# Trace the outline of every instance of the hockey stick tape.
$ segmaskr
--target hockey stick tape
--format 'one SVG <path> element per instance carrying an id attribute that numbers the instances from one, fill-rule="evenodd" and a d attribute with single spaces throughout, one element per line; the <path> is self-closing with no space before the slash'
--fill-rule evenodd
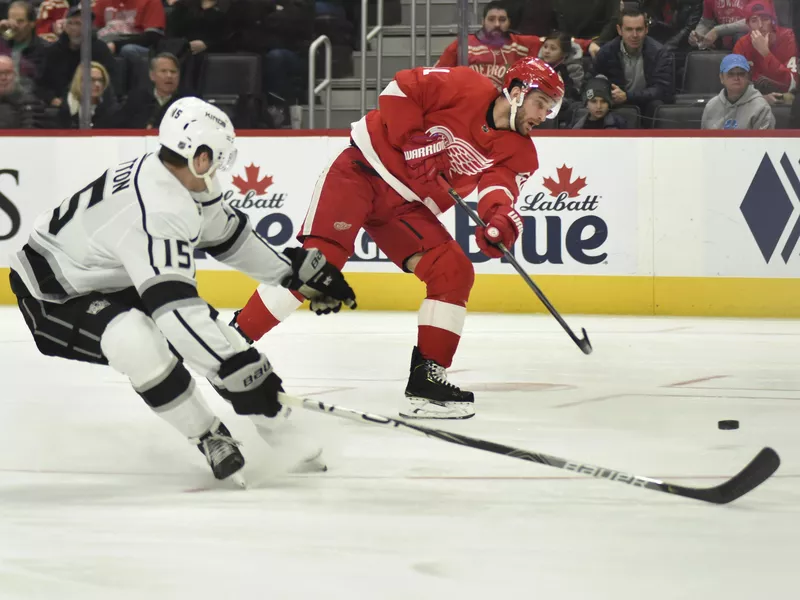
<path id="1" fill-rule="evenodd" d="M 499 230 L 495 227 L 488 227 L 486 230 L 486 236 L 492 238 L 497 238 L 501 235 L 500 234 Z"/>

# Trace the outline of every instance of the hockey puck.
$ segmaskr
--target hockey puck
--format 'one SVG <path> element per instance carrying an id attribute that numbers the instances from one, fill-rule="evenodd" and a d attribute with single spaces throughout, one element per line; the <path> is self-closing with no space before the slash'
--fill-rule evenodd
<path id="1" fill-rule="evenodd" d="M 718 422 L 718 428 L 722 430 L 733 430 L 739 428 L 739 420 L 722 420 Z"/>

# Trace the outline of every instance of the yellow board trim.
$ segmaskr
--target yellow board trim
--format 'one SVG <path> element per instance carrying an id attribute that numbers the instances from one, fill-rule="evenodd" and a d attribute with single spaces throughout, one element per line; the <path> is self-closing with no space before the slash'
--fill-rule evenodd
<path id="1" fill-rule="evenodd" d="M 654 277 L 536 275 L 535 280 L 554 306 L 564 314 L 596 314 L 800 318 L 800 279 Z M 424 285 L 411 275 L 402 273 L 364 273 L 348 272 L 347 277 L 356 291 L 360 310 L 417 310 L 425 294 Z M 516 275 L 478 274 L 467 309 L 473 312 L 522 313 L 546 312 L 544 308 L 524 282 Z M 256 282 L 243 274 L 233 271 L 199 271 L 197 275 L 201 296 L 218 308 L 239 308 L 246 302 L 256 287 Z M 8 282 L 9 268 L 0 268 L 0 304 L 15 304 Z"/>

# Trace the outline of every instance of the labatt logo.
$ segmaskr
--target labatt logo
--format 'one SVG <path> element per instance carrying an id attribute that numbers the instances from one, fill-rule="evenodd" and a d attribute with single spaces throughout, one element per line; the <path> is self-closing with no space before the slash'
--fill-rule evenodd
<path id="1" fill-rule="evenodd" d="M 594 213 L 598 208 L 602 196 L 586 192 L 590 187 L 586 177 L 573 175 L 573 167 L 564 164 L 556 170 L 556 177 L 543 177 L 542 186 L 546 190 L 527 195 L 523 198 L 519 209 L 525 223 L 521 246 L 525 260 L 533 264 L 563 264 L 564 252 L 577 262 L 588 265 L 602 263 L 607 257 L 607 252 L 589 252 L 598 250 L 608 239 L 608 226 L 602 218 Z"/>
<path id="2" fill-rule="evenodd" d="M 254 229 L 271 245 L 279 246 L 285 244 L 291 240 L 294 234 L 293 225 L 290 217 L 282 212 L 288 197 L 288 193 L 280 191 L 280 187 L 276 184 L 274 176 L 266 172 L 262 173 L 261 167 L 252 163 L 244 168 L 244 173 L 236 175 L 231 180 L 232 189 L 228 189 L 224 194 L 224 198 L 231 206 L 249 214 L 251 222 L 255 223 Z M 264 214 L 265 210 L 270 212 Z"/>
<path id="3" fill-rule="evenodd" d="M 541 184 L 542 191 L 525 195 L 520 202 L 519 211 L 523 218 L 524 227 L 520 242 L 515 249 L 517 255 L 521 250 L 523 259 L 531 264 L 563 264 L 566 255 L 576 262 L 587 265 L 602 263 L 607 257 L 607 252 L 597 252 L 608 238 L 608 226 L 601 217 L 593 213 L 598 209 L 602 196 L 585 192 L 590 189 L 588 178 L 574 175 L 573 168 L 565 164 L 556 170 L 555 177 L 545 175 Z M 462 228 L 469 225 L 460 210 L 456 217 L 456 230 L 459 235 Z M 477 253 L 468 253 L 474 262 L 481 262 L 489 259 Z M 461 233 L 459 241 L 464 248 L 468 239 Z"/>

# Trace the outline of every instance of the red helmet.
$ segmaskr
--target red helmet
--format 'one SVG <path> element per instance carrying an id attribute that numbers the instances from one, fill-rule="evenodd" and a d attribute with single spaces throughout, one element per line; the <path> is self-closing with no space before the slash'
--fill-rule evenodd
<path id="1" fill-rule="evenodd" d="M 539 90 L 552 99 L 556 103 L 548 114 L 548 118 L 554 118 L 560 108 L 565 91 L 565 85 L 560 75 L 547 63 L 539 58 L 528 57 L 518 61 L 511 66 L 505 74 L 504 87 L 507 91 L 515 79 L 521 82 L 523 95 L 532 90 Z"/>

